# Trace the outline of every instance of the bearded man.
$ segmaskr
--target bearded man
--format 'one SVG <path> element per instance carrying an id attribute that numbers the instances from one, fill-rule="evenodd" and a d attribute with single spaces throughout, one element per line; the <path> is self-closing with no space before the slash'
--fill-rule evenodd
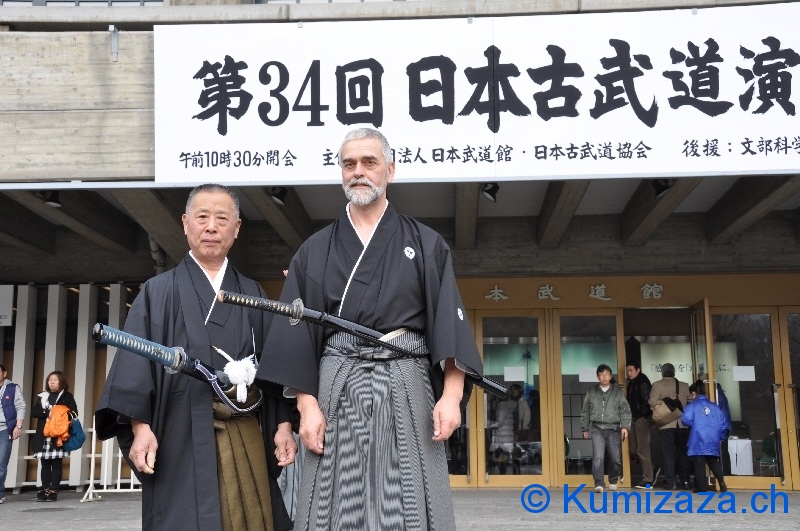
<path id="1" fill-rule="evenodd" d="M 299 434 L 307 450 L 303 471 L 295 524 L 295 530 L 358 529 L 455 529 L 444 443 L 461 423 L 460 403 L 465 393 L 465 371 L 481 376 L 482 364 L 455 281 L 449 247 L 437 232 L 411 218 L 399 215 L 388 201 L 386 189 L 394 177 L 395 167 L 388 142 L 379 131 L 359 128 L 346 135 L 339 153 L 344 190 L 349 203 L 339 218 L 305 242 L 293 258 L 280 300 L 289 303 L 300 297 L 305 304 L 385 333 L 384 340 L 405 348 L 414 355 L 400 355 L 388 349 L 370 346 L 355 336 L 302 322 L 293 327 L 287 319 L 275 319 L 267 337 L 267 350 L 275 354 L 263 360 L 256 376 L 286 386 L 285 393 L 295 393 L 301 418 Z"/>

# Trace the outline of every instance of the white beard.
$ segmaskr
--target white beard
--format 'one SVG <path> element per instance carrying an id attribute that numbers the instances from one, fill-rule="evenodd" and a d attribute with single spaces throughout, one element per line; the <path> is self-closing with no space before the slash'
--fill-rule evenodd
<path id="1" fill-rule="evenodd" d="M 358 206 L 366 206 L 378 200 L 384 193 L 386 189 L 386 183 L 381 186 L 376 186 L 366 178 L 360 179 L 353 178 L 348 184 L 343 186 L 346 197 L 350 202 Z M 369 189 L 355 189 L 351 187 L 356 184 L 368 185 Z"/>

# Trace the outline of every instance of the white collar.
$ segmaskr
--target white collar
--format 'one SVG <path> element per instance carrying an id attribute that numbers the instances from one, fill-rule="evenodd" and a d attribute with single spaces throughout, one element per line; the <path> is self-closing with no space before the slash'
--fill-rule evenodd
<path id="1" fill-rule="evenodd" d="M 194 256 L 190 249 L 189 253 L 193 260 L 198 264 L 210 283 L 215 294 L 216 294 L 221 290 L 221 286 L 225 275 L 228 264 L 227 256 L 224 260 L 222 265 L 217 273 L 216 277 L 212 280 L 210 276 L 200 264 Z M 212 299 L 212 303 L 205 320 L 205 324 L 207 324 L 216 302 L 216 296 Z"/>
<path id="2" fill-rule="evenodd" d="M 209 274 L 205 270 L 190 250 L 189 254 L 192 258 L 200 267 L 203 272 L 210 283 L 215 293 L 216 293 L 221 289 L 221 285 L 228 265 L 228 261 L 227 256 L 224 260 L 223 263 L 218 272 L 214 280 L 212 280 Z"/>

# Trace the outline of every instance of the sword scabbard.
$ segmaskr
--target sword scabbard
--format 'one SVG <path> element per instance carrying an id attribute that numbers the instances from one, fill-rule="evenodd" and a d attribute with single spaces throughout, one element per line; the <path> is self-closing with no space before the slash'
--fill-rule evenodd
<path id="1" fill-rule="evenodd" d="M 384 334 L 364 326 L 333 315 L 304 307 L 302 300 L 298 299 L 290 304 L 263 298 L 225 291 L 220 291 L 217 297 L 220 302 L 248 307 L 290 317 L 291 325 L 303 320 L 348 333 L 369 342 L 374 345 L 383 347 L 402 354 L 414 355 L 404 349 L 381 340 Z M 466 377 L 474 384 L 491 393 L 501 397 L 506 397 L 508 392 L 504 386 L 488 378 L 466 373 Z"/>

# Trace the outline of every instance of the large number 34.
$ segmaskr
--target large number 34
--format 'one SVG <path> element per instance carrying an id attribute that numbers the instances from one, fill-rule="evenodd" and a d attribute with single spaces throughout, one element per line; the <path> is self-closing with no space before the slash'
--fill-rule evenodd
<path id="1" fill-rule="evenodd" d="M 269 72 L 270 66 L 278 69 L 278 83 L 276 87 L 270 90 L 269 94 L 278 104 L 278 116 L 274 119 L 269 118 L 269 113 L 274 105 L 269 102 L 263 102 L 258 105 L 258 113 L 264 124 L 271 126 L 279 126 L 285 122 L 289 114 L 289 102 L 282 93 L 289 83 L 289 71 L 283 63 L 276 61 L 269 61 L 262 66 L 259 72 L 259 79 L 262 84 L 269 85 L 272 81 L 272 76 Z M 311 113 L 310 119 L 307 123 L 308 126 L 322 126 L 325 124 L 321 120 L 321 111 L 328 110 L 330 106 L 321 104 L 320 85 L 320 60 L 313 60 L 292 108 L 293 111 L 307 111 Z M 310 83 L 310 103 L 306 105 L 301 103 L 304 94 Z"/>

